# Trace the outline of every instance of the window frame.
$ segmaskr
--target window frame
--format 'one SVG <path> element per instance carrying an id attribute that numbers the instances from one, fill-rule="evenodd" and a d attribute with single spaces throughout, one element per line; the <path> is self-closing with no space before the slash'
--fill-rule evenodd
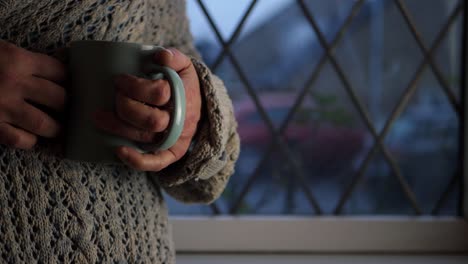
<path id="1" fill-rule="evenodd" d="M 462 212 L 466 220 L 468 220 L 468 139 L 467 141 L 466 136 L 468 129 L 468 84 L 468 39 L 468 6 L 465 1 L 465 3 L 463 6 L 463 21 L 462 44 L 462 54 L 461 69 L 460 76 L 462 76 L 461 81 L 461 100 L 462 109 L 461 120 L 461 131 L 460 136 L 461 144 L 462 177 L 463 177 L 461 186 L 463 194 L 462 201 Z"/>
<path id="2" fill-rule="evenodd" d="M 468 141 L 464 138 L 468 130 L 467 126 L 468 108 L 468 75 L 468 15 L 463 17 L 463 43 L 461 75 L 462 83 L 462 121 L 460 150 L 462 154 L 462 173 L 463 177 L 461 186 L 463 193 L 461 212 L 465 216 L 455 217 L 409 216 L 322 216 L 316 217 L 258 216 L 171 216 L 170 221 L 177 253 L 206 253 L 210 254 L 227 253 L 276 253 L 365 254 L 468 254 Z M 468 14 L 468 4 L 463 6 L 463 14 Z"/>

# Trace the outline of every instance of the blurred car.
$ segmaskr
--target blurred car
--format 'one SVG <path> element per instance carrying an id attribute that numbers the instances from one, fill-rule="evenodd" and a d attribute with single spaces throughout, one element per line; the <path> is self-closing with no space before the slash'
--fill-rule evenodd
<path id="1" fill-rule="evenodd" d="M 366 132 L 365 128 L 355 128 L 350 126 L 335 124 L 326 120 L 315 120 L 314 116 L 320 109 L 311 96 L 307 96 L 281 136 L 294 153 L 294 157 L 303 157 L 297 160 L 302 162 L 309 172 L 324 174 L 336 173 L 336 169 L 340 169 L 349 165 L 363 148 Z M 246 150 L 247 159 L 252 158 L 252 155 L 262 155 L 268 145 L 273 143 L 272 138 L 272 133 L 266 123 L 261 117 L 252 99 L 247 98 L 233 102 L 237 120 L 239 124 L 238 131 L 240 135 L 242 146 L 242 150 Z M 274 127 L 278 130 L 296 101 L 296 94 L 284 92 L 269 92 L 259 94 L 259 100 L 272 122 Z M 243 157 L 241 152 L 241 161 Z"/>

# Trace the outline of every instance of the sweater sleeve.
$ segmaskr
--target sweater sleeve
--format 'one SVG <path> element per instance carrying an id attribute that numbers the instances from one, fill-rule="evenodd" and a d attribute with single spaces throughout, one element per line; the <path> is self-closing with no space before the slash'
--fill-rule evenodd
<path id="1" fill-rule="evenodd" d="M 199 54 L 194 47 L 185 11 L 185 1 L 177 0 L 172 3 L 172 21 L 166 25 L 165 40 L 164 46 L 177 48 L 182 52 L 190 56 L 199 78 L 202 98 L 202 108 L 201 119 L 198 124 L 197 132 L 192 141 L 191 147 L 185 156 L 177 162 L 158 173 L 150 173 L 150 177 L 170 195 L 180 201 L 187 203 L 211 203 L 220 196 L 234 170 L 234 166 L 239 154 L 240 145 L 236 121 L 234 115 L 232 103 L 223 82 L 209 70 L 207 66 L 203 63 Z"/>

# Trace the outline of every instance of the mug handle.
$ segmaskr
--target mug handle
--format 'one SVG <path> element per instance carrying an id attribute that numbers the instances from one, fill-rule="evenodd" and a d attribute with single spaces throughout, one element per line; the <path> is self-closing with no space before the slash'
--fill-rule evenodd
<path id="1" fill-rule="evenodd" d="M 179 75 L 171 68 L 151 63 L 146 70 L 151 73 L 146 75 L 152 80 L 166 79 L 169 83 L 171 91 L 171 96 L 172 108 L 170 116 L 170 121 L 167 129 L 163 132 L 163 138 L 157 143 L 137 143 L 138 147 L 145 152 L 149 152 L 168 149 L 176 143 L 183 131 L 186 111 L 186 102 L 184 85 Z"/>

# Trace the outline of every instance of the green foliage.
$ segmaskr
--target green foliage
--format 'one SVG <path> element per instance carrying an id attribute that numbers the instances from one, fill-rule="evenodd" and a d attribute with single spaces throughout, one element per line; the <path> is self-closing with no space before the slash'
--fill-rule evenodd
<path id="1" fill-rule="evenodd" d="M 339 105 L 338 95 L 319 93 L 316 92 L 311 95 L 317 105 L 317 108 L 307 114 L 304 110 L 298 114 L 299 120 L 306 120 L 312 117 L 318 121 L 326 122 L 338 126 L 352 126 L 354 123 L 354 119 L 348 111 L 344 107 Z"/>

